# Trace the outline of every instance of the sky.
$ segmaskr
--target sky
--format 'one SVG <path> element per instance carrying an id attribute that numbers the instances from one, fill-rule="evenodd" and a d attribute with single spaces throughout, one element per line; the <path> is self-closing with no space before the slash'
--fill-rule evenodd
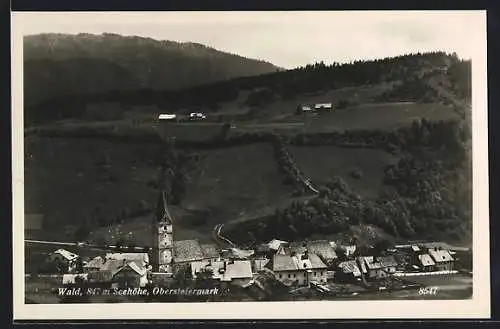
<path id="1" fill-rule="evenodd" d="M 224 51 L 255 59 L 264 60 L 287 69 L 322 61 L 327 64 L 388 57 L 408 53 L 440 50 L 453 53 L 464 59 L 471 59 L 478 38 L 485 38 L 485 13 L 480 11 L 387 11 L 348 12 L 344 11 L 287 11 L 283 12 L 107 12 L 69 13 L 53 12 L 13 13 L 13 28 L 23 35 L 43 33 L 90 33 L 94 34 L 109 33 L 147 37 L 159 40 L 168 40 L 182 42 L 196 42 Z"/>

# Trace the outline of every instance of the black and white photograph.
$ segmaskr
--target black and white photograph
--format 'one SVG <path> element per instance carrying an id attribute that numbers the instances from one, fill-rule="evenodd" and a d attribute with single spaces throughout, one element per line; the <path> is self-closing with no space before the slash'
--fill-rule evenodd
<path id="1" fill-rule="evenodd" d="M 262 318 L 489 317 L 489 232 L 485 11 L 323 11 L 213 12 L 20 12 L 12 14 L 12 73 L 14 318 L 33 319 L 108 318 Z"/>

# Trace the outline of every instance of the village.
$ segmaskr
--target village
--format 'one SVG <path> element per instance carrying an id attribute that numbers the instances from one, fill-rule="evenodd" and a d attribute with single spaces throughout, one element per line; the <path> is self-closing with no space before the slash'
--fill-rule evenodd
<path id="1" fill-rule="evenodd" d="M 470 250 L 436 242 L 413 242 L 402 244 L 379 243 L 373 246 L 358 246 L 355 242 L 348 244 L 325 240 L 285 241 L 274 239 L 250 249 L 239 248 L 220 235 L 215 244 L 202 244 L 197 240 L 174 240 L 174 220 L 168 210 L 165 193 L 161 193 L 158 202 L 158 215 L 153 224 L 152 246 L 147 248 L 135 247 L 138 251 L 116 252 L 105 252 L 101 255 L 90 259 L 64 249 L 57 249 L 48 256 L 54 267 L 54 274 L 61 274 L 60 287 L 88 287 L 97 285 L 111 289 L 149 289 L 156 292 L 160 289 L 185 288 L 181 285 L 188 280 L 204 282 L 203 286 L 226 291 L 237 289 L 249 292 L 249 300 L 316 299 L 340 298 L 368 293 L 411 290 L 431 293 L 439 288 L 427 283 L 426 278 L 452 278 L 456 276 L 472 276 Z M 120 250 L 119 246 L 106 246 L 110 249 Z M 60 288 L 55 288 L 54 293 L 61 292 Z"/>

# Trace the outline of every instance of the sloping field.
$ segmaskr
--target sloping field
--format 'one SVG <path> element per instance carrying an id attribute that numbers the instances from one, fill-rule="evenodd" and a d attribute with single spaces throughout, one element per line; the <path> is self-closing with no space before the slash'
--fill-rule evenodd
<path id="1" fill-rule="evenodd" d="M 324 132 L 336 130 L 338 131 L 360 129 L 391 129 L 410 124 L 415 120 L 425 118 L 430 121 L 457 119 L 459 118 L 452 108 L 439 104 L 425 104 L 409 102 L 400 102 L 398 103 L 380 103 L 364 104 L 359 106 L 343 109 L 334 110 L 332 113 L 326 113 L 311 117 L 306 120 L 307 130 L 314 132 Z"/>
<path id="2" fill-rule="evenodd" d="M 203 153 L 197 169 L 187 187 L 187 193 L 182 206 L 188 209 L 201 209 L 210 211 L 210 215 L 206 224 L 213 225 L 231 220 L 267 206 L 272 203 L 288 198 L 292 190 L 282 183 L 282 176 L 274 159 L 272 147 L 265 143 L 221 149 Z"/>
<path id="3" fill-rule="evenodd" d="M 336 176 L 341 177 L 348 185 L 351 188 L 362 197 L 370 198 L 375 197 L 380 193 L 383 188 L 383 180 L 385 167 L 390 164 L 396 163 L 398 159 L 394 156 L 384 151 L 376 149 L 352 148 L 345 148 L 330 146 L 290 146 L 289 150 L 296 160 L 297 166 L 301 169 L 303 173 L 311 178 L 313 182 L 318 183 L 327 182 L 331 180 Z M 358 171 L 362 175 L 358 178 L 354 178 L 352 175 L 354 171 Z"/>
<path id="4" fill-rule="evenodd" d="M 55 236 L 72 238 L 68 233 L 67 226 L 77 226 L 86 220 L 109 220 L 125 212 L 129 212 L 141 206 L 151 207 L 156 204 L 157 192 L 152 183 L 157 182 L 159 171 L 153 161 L 160 151 L 158 146 L 142 143 L 116 143 L 102 140 L 79 138 L 51 138 L 30 136 L 25 139 L 25 205 L 27 213 L 40 213 L 46 216 L 44 224 L 46 232 L 58 232 Z M 66 234 L 59 234 L 63 230 Z"/>

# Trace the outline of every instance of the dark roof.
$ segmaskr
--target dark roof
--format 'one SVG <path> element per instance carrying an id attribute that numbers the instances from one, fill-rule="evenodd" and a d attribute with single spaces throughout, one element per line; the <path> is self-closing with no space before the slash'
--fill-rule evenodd
<path id="1" fill-rule="evenodd" d="M 309 253 L 314 253 L 319 255 L 325 259 L 327 260 L 331 260 L 337 258 L 336 252 L 335 251 L 332 247 L 329 241 L 325 240 L 318 240 L 314 241 L 311 241 L 307 242 L 307 249 Z"/>
<path id="2" fill-rule="evenodd" d="M 40 214 L 25 214 L 25 220 L 24 224 L 25 230 L 39 230 L 43 228 L 43 223 L 44 215 Z"/>
<path id="3" fill-rule="evenodd" d="M 165 222 L 169 224 L 173 224 L 173 218 L 169 212 L 168 210 L 167 201 L 167 196 L 165 191 L 162 191 L 158 199 L 157 207 L 156 220 L 159 222 Z"/>
<path id="4" fill-rule="evenodd" d="M 174 262 L 181 262 L 198 260 L 202 260 L 204 257 L 203 252 L 201 246 L 197 240 L 182 240 L 174 242 Z"/>
<path id="5" fill-rule="evenodd" d="M 380 263 L 382 268 L 387 267 L 397 266 L 398 264 L 398 263 L 394 256 L 385 256 L 383 257 L 378 257 L 377 259 L 379 263 Z"/>

